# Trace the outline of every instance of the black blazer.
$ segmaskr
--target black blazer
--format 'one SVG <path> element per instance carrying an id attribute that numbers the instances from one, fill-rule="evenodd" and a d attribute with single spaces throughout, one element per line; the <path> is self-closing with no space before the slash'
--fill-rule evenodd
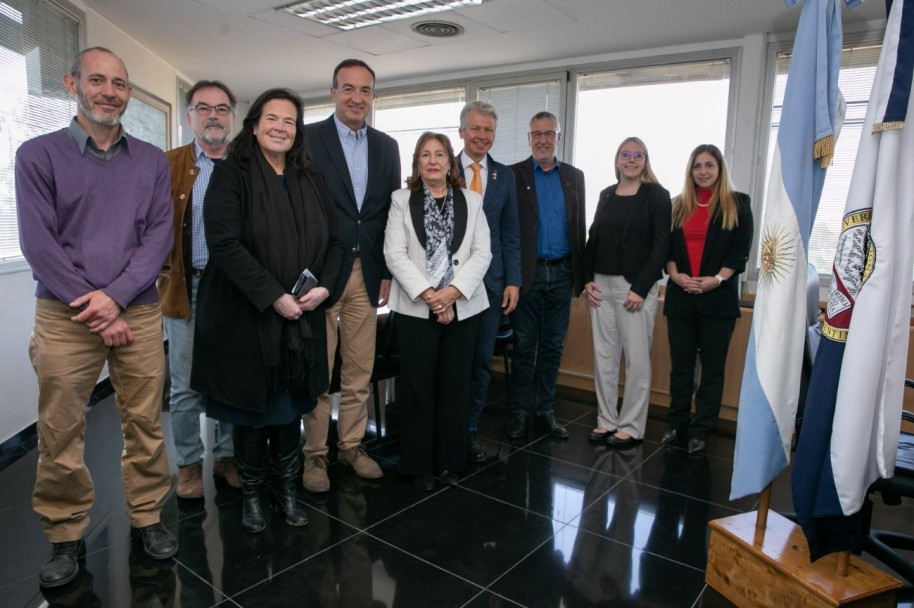
<path id="1" fill-rule="evenodd" d="M 383 243 L 392 192 L 401 187 L 401 170 L 398 144 L 393 138 L 369 126 L 367 130 L 368 146 L 368 178 L 366 192 L 361 211 L 357 207 L 353 186 L 334 119 L 332 114 L 327 120 L 305 126 L 306 141 L 313 161 L 336 205 L 336 219 L 344 244 L 344 254 L 338 279 L 330 291 L 329 306 L 338 300 L 351 274 L 356 251 L 360 253 L 361 266 L 368 296 L 373 306 L 377 306 L 381 280 L 392 278 L 383 259 Z"/>
<path id="2" fill-rule="evenodd" d="M 718 288 L 702 294 L 687 294 L 680 286 L 668 280 L 665 294 L 664 315 L 674 318 L 687 318 L 695 314 L 720 318 L 736 318 L 740 316 L 738 296 L 738 275 L 744 271 L 749 254 L 753 235 L 753 220 L 749 197 L 742 193 L 736 193 L 738 208 L 738 225 L 732 230 L 723 229 L 719 213 L 712 218 L 708 227 L 700 268 L 700 276 L 714 276 L 724 267 L 733 269 L 735 273 Z M 691 267 L 682 228 L 671 231 L 669 260 L 675 262 L 678 272 L 688 272 Z"/>
<path id="3" fill-rule="evenodd" d="M 660 185 L 642 183 L 637 194 L 639 202 L 625 219 L 621 247 L 622 251 L 621 268 L 623 277 L 632 285 L 631 290 L 643 298 L 661 277 L 668 257 L 670 239 L 671 207 L 669 192 Z M 600 267 L 598 256 L 608 248 L 606 243 L 601 243 L 601 228 L 608 222 L 607 217 L 610 202 L 618 184 L 605 188 L 601 193 L 589 233 L 584 255 L 585 283 L 593 281 L 594 274 Z"/>
<path id="4" fill-rule="evenodd" d="M 516 181 L 521 250 L 522 286 L 522 294 L 528 291 L 534 279 L 537 261 L 537 237 L 539 220 L 532 157 L 528 158 L 511 166 Z M 585 185 L 583 172 L 568 163 L 560 162 L 558 168 L 564 194 L 569 230 L 569 240 L 574 278 L 573 295 L 578 296 L 583 290 L 584 281 L 583 258 L 586 231 L 585 226 Z"/>

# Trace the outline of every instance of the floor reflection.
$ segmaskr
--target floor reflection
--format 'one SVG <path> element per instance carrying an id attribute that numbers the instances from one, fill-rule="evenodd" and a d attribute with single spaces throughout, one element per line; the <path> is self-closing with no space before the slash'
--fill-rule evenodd
<path id="1" fill-rule="evenodd" d="M 567 441 L 555 441 L 540 433 L 512 442 L 501 433 L 508 414 L 504 397 L 493 382 L 494 397 L 481 422 L 480 437 L 492 458 L 479 465 L 472 465 L 457 487 L 439 487 L 432 493 L 419 492 L 408 479 L 397 477 L 396 444 L 373 445 L 372 451 L 385 469 L 385 478 L 367 483 L 335 463 L 330 466 L 331 491 L 320 496 L 300 491 L 311 523 L 303 528 L 288 527 L 281 516 L 273 515 L 265 532 L 253 536 L 242 531 L 240 493 L 211 475 L 211 462 L 205 465 L 205 497 L 196 501 L 169 497 L 162 518 L 179 539 L 180 551 L 174 559 L 163 562 L 147 559 L 140 546 L 130 540 L 118 470 L 122 442 L 116 413 L 109 398 L 90 410 L 86 457 L 99 489 L 81 572 L 74 582 L 56 590 L 40 590 L 36 574 L 49 549 L 28 501 L 35 472 L 34 445 L 0 471 L 0 511 L 5 515 L 0 530 L 0 608 L 165 606 L 184 607 L 264 607 L 313 606 L 324 608 L 507 607 L 661 606 L 666 607 L 731 606 L 704 583 L 709 520 L 753 509 L 752 501 L 728 502 L 733 442 L 727 435 L 712 437 L 707 454 L 697 457 L 658 444 L 667 423 L 651 418 L 643 443 L 630 450 L 613 450 L 587 441 L 597 419 L 591 395 L 560 399 L 555 412 L 571 433 Z M 903 526 L 914 520 L 914 507 L 907 505 L 909 517 L 895 515 Z M 911 608 L 910 593 L 897 604 Z"/>

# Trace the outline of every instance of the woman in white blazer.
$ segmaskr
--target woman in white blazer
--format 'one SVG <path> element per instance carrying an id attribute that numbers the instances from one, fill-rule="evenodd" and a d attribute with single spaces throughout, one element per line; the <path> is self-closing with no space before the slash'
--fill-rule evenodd
<path id="1" fill-rule="evenodd" d="M 385 261 L 393 276 L 388 306 L 399 315 L 396 323 L 401 363 L 400 398 L 401 409 L 400 473 L 414 477 L 417 485 L 430 492 L 435 487 L 436 475 L 442 484 L 455 485 L 466 464 L 471 368 L 478 324 L 478 314 L 489 306 L 483 282 L 491 259 L 489 230 L 480 195 L 465 189 L 449 139 L 443 134 L 425 132 L 419 139 L 413 156 L 412 175 L 407 180 L 407 188 L 393 192 L 384 245 Z"/>

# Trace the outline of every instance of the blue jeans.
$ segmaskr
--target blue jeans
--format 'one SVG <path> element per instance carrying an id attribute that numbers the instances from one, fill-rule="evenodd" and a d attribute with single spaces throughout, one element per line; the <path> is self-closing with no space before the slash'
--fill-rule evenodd
<path id="1" fill-rule="evenodd" d="M 484 407 L 491 375 L 491 362 L 496 338 L 502 315 L 502 294 L 486 290 L 489 301 L 489 308 L 479 314 L 479 324 L 473 361 L 471 384 L 469 429 L 472 434 L 477 431 L 480 417 Z"/>
<path id="2" fill-rule="evenodd" d="M 558 372 L 569 322 L 573 289 L 573 275 L 571 261 L 567 260 L 561 264 L 553 266 L 537 265 L 534 280 L 528 292 L 521 295 L 517 308 L 512 314 L 512 323 L 514 331 L 514 351 L 512 363 L 511 412 L 538 416 L 553 412 Z"/>
<path id="3" fill-rule="evenodd" d="M 170 414 L 178 466 L 187 466 L 203 460 L 204 448 L 200 433 L 200 417 L 202 410 L 202 395 L 190 387 L 196 307 L 196 300 L 199 278 L 195 276 L 192 280 L 191 307 L 191 320 L 186 320 L 163 317 L 165 330 L 169 341 L 168 357 L 171 383 L 170 396 Z M 217 459 L 233 457 L 232 424 L 216 421 L 215 430 L 215 444 L 213 448 L 213 456 Z"/>

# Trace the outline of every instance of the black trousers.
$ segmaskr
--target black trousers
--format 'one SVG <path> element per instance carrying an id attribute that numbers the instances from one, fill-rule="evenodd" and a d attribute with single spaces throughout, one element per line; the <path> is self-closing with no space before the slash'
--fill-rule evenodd
<path id="1" fill-rule="evenodd" d="M 667 317 L 671 361 L 670 392 L 671 399 L 668 416 L 671 427 L 683 434 L 687 432 L 689 437 L 704 440 L 716 424 L 720 409 L 724 383 L 724 373 L 729 343 L 735 324 L 735 318 L 716 318 L 694 314 L 690 317 L 683 319 Z M 698 388 L 695 392 L 695 371 L 696 353 L 700 358 L 701 374 Z M 690 414 L 693 391 L 695 395 L 695 415 L 690 426 Z"/>
<path id="2" fill-rule="evenodd" d="M 437 473 L 446 470 L 458 473 L 465 470 L 469 437 L 468 423 L 470 403 L 470 380 L 479 319 L 479 315 L 443 325 L 432 319 L 424 319 L 398 314 L 396 327 L 400 350 L 401 375 L 398 390 L 401 407 L 400 473 L 414 476 Z"/>

